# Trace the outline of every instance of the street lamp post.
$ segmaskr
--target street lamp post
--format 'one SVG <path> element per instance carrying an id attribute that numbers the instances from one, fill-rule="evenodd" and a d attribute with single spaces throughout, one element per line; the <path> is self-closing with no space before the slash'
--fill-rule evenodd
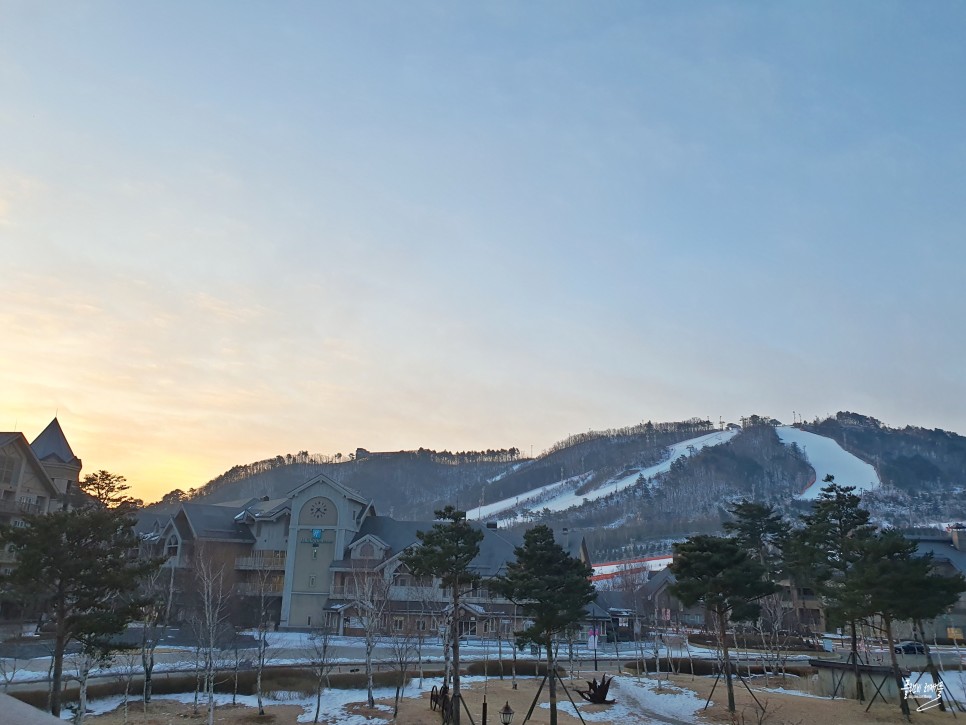
<path id="1" fill-rule="evenodd" d="M 592 626 L 589 633 L 588 640 L 588 644 L 593 651 L 594 655 L 594 671 L 597 672 L 597 645 L 598 631 L 596 627 Z"/>
<path id="2" fill-rule="evenodd" d="M 511 725 L 514 714 L 514 711 L 510 707 L 507 700 L 505 706 L 499 711 L 501 725 Z"/>

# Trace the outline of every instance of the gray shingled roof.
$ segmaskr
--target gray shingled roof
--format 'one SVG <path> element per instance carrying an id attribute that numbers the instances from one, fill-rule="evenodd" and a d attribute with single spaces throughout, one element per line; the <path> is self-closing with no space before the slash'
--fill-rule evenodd
<path id="1" fill-rule="evenodd" d="M 932 554 L 936 563 L 947 561 L 961 573 L 966 574 L 966 552 L 961 551 L 956 549 L 948 539 L 940 539 L 922 539 L 917 541 L 917 554 L 921 555 Z"/>
<path id="2" fill-rule="evenodd" d="M 472 568 L 483 577 L 494 576 L 503 572 L 507 562 L 514 559 L 514 548 L 523 544 L 522 534 L 501 529 L 491 529 L 475 521 L 470 521 L 472 526 L 483 532 L 484 537 L 480 545 L 480 552 L 472 564 Z M 369 535 L 377 537 L 389 546 L 391 557 L 418 542 L 417 532 L 431 529 L 434 522 L 428 521 L 399 521 L 386 516 L 371 516 L 365 520 L 359 532 L 353 539 L 353 543 Z M 571 549 L 579 548 L 580 536 L 572 536 Z"/>
<path id="3" fill-rule="evenodd" d="M 65 464 L 79 461 L 74 454 L 69 445 L 58 421 L 55 417 L 31 444 L 32 449 L 39 460 L 43 461 L 55 460 Z"/>
<path id="4" fill-rule="evenodd" d="M 279 499 L 261 500 L 248 507 L 248 511 L 259 518 L 265 518 L 270 517 L 284 510 L 290 509 L 291 503 L 289 499 L 285 498 L 277 498 Z"/>
<path id="5" fill-rule="evenodd" d="M 183 503 L 182 508 L 197 538 L 248 543 L 253 543 L 255 540 L 248 528 L 235 521 L 236 509 L 217 505 L 190 503 Z"/>
<path id="6" fill-rule="evenodd" d="M 14 441 L 23 434 L 12 432 L 0 432 L 0 447 L 4 446 Z"/>
<path id="7" fill-rule="evenodd" d="M 650 601 L 663 586 L 676 583 L 676 579 L 671 569 L 665 568 L 651 575 L 647 582 L 642 585 L 640 591 L 645 601 Z"/>
<path id="8" fill-rule="evenodd" d="M 147 535 L 152 533 L 156 523 L 161 530 L 170 518 L 170 514 L 160 514 L 141 510 L 136 515 L 136 522 L 134 528 L 135 533 L 141 536 Z"/>

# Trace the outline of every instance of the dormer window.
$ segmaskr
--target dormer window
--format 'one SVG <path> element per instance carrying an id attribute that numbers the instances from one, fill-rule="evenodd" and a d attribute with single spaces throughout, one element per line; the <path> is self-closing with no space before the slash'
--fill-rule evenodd
<path id="1" fill-rule="evenodd" d="M 359 556 L 364 559 L 371 559 L 375 557 L 375 551 L 374 547 L 371 543 L 367 542 L 359 546 Z"/>

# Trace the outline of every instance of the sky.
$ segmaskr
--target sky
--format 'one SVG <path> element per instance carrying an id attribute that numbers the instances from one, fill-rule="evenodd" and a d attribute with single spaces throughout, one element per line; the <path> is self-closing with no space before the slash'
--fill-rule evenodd
<path id="1" fill-rule="evenodd" d="M 149 501 L 174 488 L 196 487 L 234 465 L 295 451 L 518 448 L 536 453 L 574 432 L 693 417 L 731 421 L 756 412 L 788 422 L 852 409 L 898 426 L 917 425 L 966 432 L 966 339 L 959 325 L 966 312 L 966 126 L 966 5 L 955 2 L 580 2 L 63 2 L 0 0 L 0 326 L 0 430 L 19 430 L 32 440 L 56 414 L 85 470 L 121 473 Z"/>

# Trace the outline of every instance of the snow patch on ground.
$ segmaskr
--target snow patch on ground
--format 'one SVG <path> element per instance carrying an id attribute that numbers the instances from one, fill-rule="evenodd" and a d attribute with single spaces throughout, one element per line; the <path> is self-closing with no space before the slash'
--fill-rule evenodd
<path id="1" fill-rule="evenodd" d="M 664 682 L 658 690 L 656 681 L 650 679 L 636 680 L 628 678 L 615 678 L 612 691 L 615 699 L 624 699 L 631 708 L 631 718 L 624 722 L 640 722 L 638 714 L 642 709 L 664 716 L 692 722 L 695 715 L 704 705 L 704 700 L 692 691 Z"/>
<path id="2" fill-rule="evenodd" d="M 366 702 L 366 690 L 329 688 L 322 693 L 320 717 L 334 725 L 371 725 L 372 721 L 361 715 L 347 712 L 348 705 Z M 301 706 L 304 711 L 299 717 L 299 722 L 312 722 L 315 711 L 315 696 L 306 698 L 297 693 L 276 693 L 276 697 L 263 696 L 264 706 L 287 705 Z M 87 714 L 96 715 L 110 712 L 123 705 L 122 695 L 89 701 Z M 155 695 L 154 700 L 170 700 L 190 704 L 194 702 L 194 692 L 174 694 Z M 373 689 L 374 700 L 395 699 L 395 689 L 382 687 Z M 238 695 L 236 701 L 240 705 L 257 708 L 257 697 L 253 695 Z M 413 683 L 406 688 L 402 697 L 419 698 L 425 692 Z M 232 694 L 216 693 L 214 697 L 217 707 L 232 704 Z M 385 712 L 389 718 L 392 714 L 392 706 L 377 703 L 376 708 Z M 129 700 L 129 707 L 133 709 L 141 705 L 135 694 Z M 202 695 L 199 699 L 199 710 L 204 712 L 208 702 Z M 71 720 L 74 714 L 66 709 L 60 717 L 65 720 Z"/>
<path id="3" fill-rule="evenodd" d="M 755 690 L 766 693 L 772 693 L 780 695 L 786 695 L 809 698 L 831 700 L 831 697 L 817 695 L 794 689 L 788 689 L 781 687 L 756 687 Z"/>
<path id="4" fill-rule="evenodd" d="M 704 700 L 691 691 L 663 681 L 659 691 L 656 681 L 649 678 L 639 680 L 618 676 L 613 679 L 609 695 L 616 703 L 606 706 L 592 705 L 579 698 L 572 685 L 567 685 L 585 722 L 605 722 L 617 725 L 663 725 L 663 721 L 648 717 L 648 713 L 661 717 L 672 718 L 693 723 L 696 712 L 704 706 Z M 574 706 L 564 692 L 558 692 L 558 711 L 574 716 Z M 549 703 L 544 701 L 539 704 L 540 709 L 549 710 Z"/>

